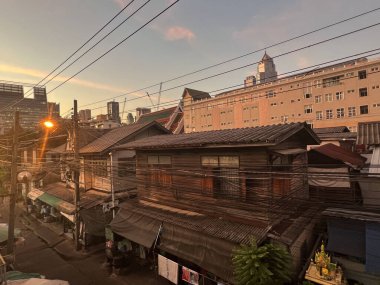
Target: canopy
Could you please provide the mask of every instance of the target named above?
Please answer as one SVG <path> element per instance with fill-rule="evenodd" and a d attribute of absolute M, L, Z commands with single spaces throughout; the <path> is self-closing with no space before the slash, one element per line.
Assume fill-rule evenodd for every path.
<path fill-rule="evenodd" d="M 233 278 L 233 274 L 232 255 L 234 248 L 238 246 L 237 244 L 224 240 L 213 237 L 203 233 L 190 230 L 177 226 L 165 222 L 163 228 L 160 238 L 159 248 L 183 259 L 199 265 L 203 268 L 229 282 L 234 283 Z"/>
<path fill-rule="evenodd" d="M 29 197 L 33 201 L 37 199 L 59 210 L 60 211 L 70 215 L 74 213 L 75 211 L 75 206 L 72 204 L 55 196 L 35 188 L 28 193 L 28 199 Z"/>
<path fill-rule="evenodd" d="M 121 208 L 115 217 L 110 224 L 112 231 L 134 242 L 144 246 L 150 249 L 157 237 L 161 222 L 155 219 L 150 218 L 137 213 L 132 212 L 125 209 Z"/>

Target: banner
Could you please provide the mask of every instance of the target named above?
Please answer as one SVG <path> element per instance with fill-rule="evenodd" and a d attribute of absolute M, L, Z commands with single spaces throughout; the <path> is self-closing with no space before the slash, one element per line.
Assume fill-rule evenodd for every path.
<path fill-rule="evenodd" d="M 178 284 L 178 264 L 175 262 L 163 256 L 159 255 L 158 256 L 158 274 L 163 277 L 175 284 Z"/>
<path fill-rule="evenodd" d="M 199 273 L 198 273 L 183 266 L 182 269 L 182 280 L 185 281 L 190 284 L 195 285 L 199 285 Z"/>

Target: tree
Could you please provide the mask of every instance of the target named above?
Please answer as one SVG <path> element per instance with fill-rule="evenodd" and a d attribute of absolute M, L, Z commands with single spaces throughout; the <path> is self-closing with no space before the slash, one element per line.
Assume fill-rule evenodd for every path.
<path fill-rule="evenodd" d="M 291 258 L 289 253 L 284 249 L 276 245 L 268 243 L 258 247 L 254 239 L 252 240 L 249 245 L 242 245 L 234 251 L 234 254 L 232 259 L 234 267 L 235 278 L 239 285 L 279 285 L 284 283 L 290 281 L 291 271 Z"/>

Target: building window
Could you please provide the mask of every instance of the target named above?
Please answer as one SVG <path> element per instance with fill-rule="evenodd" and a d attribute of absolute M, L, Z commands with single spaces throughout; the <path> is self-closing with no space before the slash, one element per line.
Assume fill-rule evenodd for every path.
<path fill-rule="evenodd" d="M 306 124 L 309 125 L 310 128 L 313 129 L 313 121 L 306 121 Z"/>
<path fill-rule="evenodd" d="M 288 121 L 288 115 L 283 115 L 285 116 L 281 116 L 281 122 L 283 123 L 287 123 Z"/>
<path fill-rule="evenodd" d="M 336 92 L 336 100 L 343 100 L 344 98 L 344 93 L 342 92 Z"/>
<path fill-rule="evenodd" d="M 364 97 L 368 95 L 367 92 L 367 88 L 359 88 L 359 95 L 360 97 Z"/>
<path fill-rule="evenodd" d="M 317 88 L 321 88 L 322 86 L 322 81 L 320 80 L 315 80 L 314 82 L 314 86 Z"/>
<path fill-rule="evenodd" d="M 325 101 L 328 102 L 329 102 L 333 101 L 333 97 L 331 93 L 327 94 L 325 94 Z"/>
<path fill-rule="evenodd" d="M 367 75 L 366 70 L 361 70 L 363 71 L 359 71 L 358 73 L 358 77 L 361 81 L 361 79 L 366 79 L 367 77 Z"/>
<path fill-rule="evenodd" d="M 337 118 L 344 118 L 344 108 L 338 108 L 337 111 Z"/>
<path fill-rule="evenodd" d="M 348 117 L 352 117 L 356 116 L 356 107 L 348 107 Z"/>
<path fill-rule="evenodd" d="M 162 186 L 166 188 L 171 186 L 172 184 L 172 176 L 170 171 L 171 165 L 171 156 L 157 155 L 149 155 L 147 159 L 148 165 L 149 165 L 149 169 L 150 183 L 155 186 Z"/>
<path fill-rule="evenodd" d="M 202 188 L 203 194 L 207 194 L 212 195 L 219 198 L 234 199 L 240 199 L 240 189 L 239 166 L 239 156 L 201 156 L 201 164 L 205 172 L 205 176 L 202 183 Z"/>
<path fill-rule="evenodd" d="M 333 119 L 333 110 L 329 109 L 330 110 L 326 110 L 326 119 Z"/>
<path fill-rule="evenodd" d="M 370 113 L 369 112 L 368 107 L 368 105 L 363 105 L 361 106 L 360 107 L 360 113 L 361 115 L 366 114 Z"/>
<path fill-rule="evenodd" d="M 312 105 L 305 105 L 304 108 L 305 115 L 306 114 L 312 113 Z"/>
<path fill-rule="evenodd" d="M 357 132 L 357 126 L 350 126 L 352 127 L 348 127 L 348 128 L 350 131 L 351 132 Z"/>
<path fill-rule="evenodd" d="M 271 98 L 276 97 L 276 94 L 274 90 L 270 90 L 266 91 L 266 96 L 267 98 Z"/>
<path fill-rule="evenodd" d="M 323 87 L 328 87 L 338 85 L 340 84 L 340 77 L 342 76 L 335 76 L 333 77 L 328 78 L 324 79 L 323 80 Z"/>
<path fill-rule="evenodd" d="M 312 98 L 312 94 L 308 93 L 305 93 L 304 96 L 305 99 L 309 99 Z"/>
<path fill-rule="evenodd" d="M 322 101 L 322 96 L 321 95 L 317 95 L 316 97 L 315 95 L 315 103 L 321 103 Z"/>
<path fill-rule="evenodd" d="M 349 72 L 348 74 L 347 72 L 345 76 L 347 77 L 351 77 L 354 76 L 354 72 Z"/>
<path fill-rule="evenodd" d="M 316 120 L 322 120 L 323 118 L 323 112 L 321 111 L 316 111 Z"/>

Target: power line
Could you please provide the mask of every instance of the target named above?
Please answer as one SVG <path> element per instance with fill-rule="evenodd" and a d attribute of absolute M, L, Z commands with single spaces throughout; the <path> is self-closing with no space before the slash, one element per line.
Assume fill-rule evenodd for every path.
<path fill-rule="evenodd" d="M 97 58 L 88 64 L 73 75 L 55 87 L 46 94 L 48 94 L 52 93 L 54 91 L 85 70 L 91 66 L 105 56 L 115 49 L 130 38 L 141 30 L 149 24 L 168 10 L 173 6 L 179 2 L 181 0 L 176 0 L 170 5 L 166 8 L 160 12 L 144 24 L 132 33 L 117 44 Z"/>
<path fill-rule="evenodd" d="M 285 56 L 294 53 L 319 45 L 350 35 L 375 27 L 380 25 L 380 22 L 358 29 L 336 36 L 320 41 L 298 48 L 273 56 L 271 58 L 277 58 Z M 162 90 L 161 89 L 161 93 L 169 91 L 192 84 L 196 83 L 213 78 L 230 73 L 236 71 L 258 64 L 261 61 L 257 61 L 245 65 L 234 68 L 215 74 L 208 76 L 182 84 Z M 121 97 L 144 90 L 144 88 L 115 96 L 110 99 L 115 99 Z M 90 103 L 80 107 L 83 107 L 96 104 L 102 102 L 110 100 L 109 98 Z M 154 93 L 150 93 L 150 96 L 160 93 L 156 92 Z M 138 98 L 147 97 L 147 95 L 143 95 Z M 129 101 L 136 100 L 137 98 L 126 100 Z"/>

